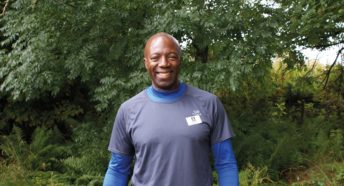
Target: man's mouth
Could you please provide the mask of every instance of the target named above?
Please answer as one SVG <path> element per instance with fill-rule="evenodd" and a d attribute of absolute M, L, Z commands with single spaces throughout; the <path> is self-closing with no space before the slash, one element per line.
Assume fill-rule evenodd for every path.
<path fill-rule="evenodd" d="M 172 71 L 158 71 L 160 72 L 156 72 L 156 76 L 159 78 L 168 78 L 172 75 Z"/>

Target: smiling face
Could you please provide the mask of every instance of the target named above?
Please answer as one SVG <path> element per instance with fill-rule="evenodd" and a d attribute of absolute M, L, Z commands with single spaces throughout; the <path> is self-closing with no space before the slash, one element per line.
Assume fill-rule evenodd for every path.
<path fill-rule="evenodd" d="M 178 44 L 175 39 L 171 36 L 167 34 L 156 34 L 149 39 L 146 44 L 144 52 L 144 60 L 146 69 L 150 76 L 152 83 L 154 87 L 163 90 L 174 90 L 178 88 L 179 82 L 178 77 L 180 69 L 180 48 Z"/>

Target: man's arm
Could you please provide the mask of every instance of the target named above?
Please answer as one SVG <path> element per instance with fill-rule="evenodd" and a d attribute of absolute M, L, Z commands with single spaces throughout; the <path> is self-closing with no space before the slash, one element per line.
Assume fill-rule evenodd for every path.
<path fill-rule="evenodd" d="M 215 163 L 215 168 L 218 174 L 219 186 L 238 186 L 239 184 L 238 168 L 230 139 L 228 139 L 221 142 L 217 143 L 212 146 L 213 155 Z"/>
<path fill-rule="evenodd" d="M 128 178 L 129 173 L 130 175 L 130 166 L 133 158 L 130 156 L 122 155 L 118 153 L 112 153 L 112 157 L 109 163 L 108 169 L 105 176 L 103 183 L 103 186 L 127 186 Z"/>

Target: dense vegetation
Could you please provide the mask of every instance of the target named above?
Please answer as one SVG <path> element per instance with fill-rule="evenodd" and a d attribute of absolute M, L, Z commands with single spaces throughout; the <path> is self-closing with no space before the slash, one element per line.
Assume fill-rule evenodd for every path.
<path fill-rule="evenodd" d="M 344 1 L 294 0 L 287 1 L 231 0 L 171 0 L 134 0 L 130 1 L 108 0 L 31 0 L 5 0 L 0 3 L 0 185 L 101 185 L 110 155 L 107 148 L 115 114 L 120 104 L 150 84 L 142 62 L 144 41 L 152 34 L 161 31 L 170 33 L 183 43 L 183 64 L 181 77 L 183 81 L 216 94 L 223 102 L 229 114 L 236 136 L 233 140 L 235 151 L 240 169 L 240 181 L 242 185 L 344 185 L 344 64 L 343 60 L 344 26 Z M 331 64 L 324 66 L 315 61 L 308 62 L 297 49 L 303 47 L 324 50 L 334 46 L 339 48 L 336 58 Z"/>

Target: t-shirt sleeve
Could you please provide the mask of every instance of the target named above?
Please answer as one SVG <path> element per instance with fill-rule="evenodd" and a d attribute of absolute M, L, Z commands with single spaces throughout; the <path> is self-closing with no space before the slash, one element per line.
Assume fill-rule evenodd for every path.
<path fill-rule="evenodd" d="M 211 143 L 212 145 L 219 142 L 223 141 L 230 138 L 234 136 L 233 129 L 232 131 L 231 125 L 226 112 L 223 105 L 220 100 L 216 97 L 214 105 L 213 118 L 213 122 L 211 134 Z"/>
<path fill-rule="evenodd" d="M 109 145 L 108 148 L 109 151 L 125 155 L 132 155 L 134 154 L 134 150 L 130 136 L 127 129 L 127 124 L 128 126 L 127 120 L 125 116 L 125 110 L 122 105 L 119 109 L 117 113 L 113 127 Z"/>

